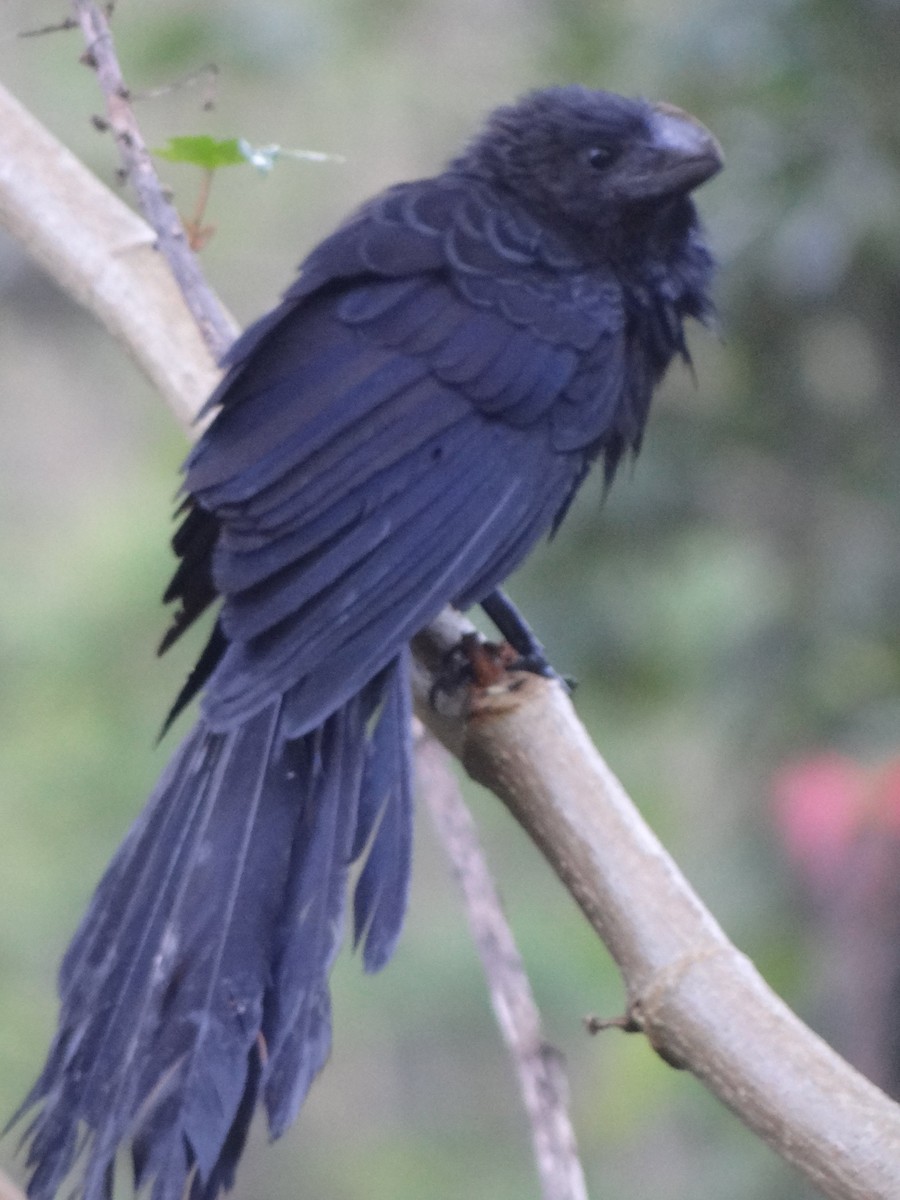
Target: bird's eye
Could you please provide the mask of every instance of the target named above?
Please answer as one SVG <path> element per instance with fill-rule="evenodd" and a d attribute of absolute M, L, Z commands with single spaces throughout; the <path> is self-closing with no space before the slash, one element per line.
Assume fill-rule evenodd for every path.
<path fill-rule="evenodd" d="M 601 170 L 608 166 L 614 161 L 617 156 L 617 152 L 612 148 L 604 146 L 592 146 L 585 153 L 585 160 L 590 167 L 595 170 Z"/>

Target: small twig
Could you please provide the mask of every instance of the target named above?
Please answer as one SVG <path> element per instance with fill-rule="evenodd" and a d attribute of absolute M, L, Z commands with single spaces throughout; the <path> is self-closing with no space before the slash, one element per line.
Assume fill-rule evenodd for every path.
<path fill-rule="evenodd" d="M 587 1032 L 593 1035 L 613 1029 L 626 1033 L 642 1033 L 642 1028 L 632 1015 L 627 1014 L 609 1018 L 602 1018 L 594 1014 L 584 1017 L 584 1024 Z"/>
<path fill-rule="evenodd" d="M 185 227 L 191 248 L 196 251 L 200 251 L 212 235 L 215 227 L 203 223 L 210 196 L 211 188 L 215 173 L 212 169 L 202 171 L 201 182 L 193 214 L 185 223 Z"/>
<path fill-rule="evenodd" d="M 539 1013 L 524 966 L 493 882 L 475 826 L 450 767 L 450 756 L 417 720 L 416 725 L 417 770 L 425 800 L 464 897 L 470 927 L 482 963 L 497 1024 L 515 1066 L 531 1130 L 532 1141 L 544 1200 L 586 1200 L 587 1191 L 567 1106 L 568 1087 L 563 1062 L 558 1051 L 543 1040 Z"/>
<path fill-rule="evenodd" d="M 60 22 L 33 29 L 21 31 L 16 34 L 16 38 L 25 39 L 38 37 L 60 32 L 70 31 L 78 28 L 78 21 L 74 18 L 69 17 L 64 19 Z"/>
<path fill-rule="evenodd" d="M 211 111 L 215 106 L 215 98 L 219 69 L 215 63 L 211 63 L 191 71 L 167 84 L 148 89 L 132 90 L 130 94 L 133 103 L 156 99 L 201 83 L 205 85 L 202 101 L 203 111 Z"/>
<path fill-rule="evenodd" d="M 159 178 L 131 107 L 131 96 L 123 77 L 105 12 L 92 0 L 71 0 L 87 46 L 85 60 L 95 70 L 106 101 L 106 117 L 116 142 L 127 176 L 135 190 L 141 210 L 157 234 L 160 250 L 167 259 L 206 342 L 216 358 L 220 358 L 233 340 L 234 330 L 229 317 L 208 285 L 190 245 L 178 214 Z"/>

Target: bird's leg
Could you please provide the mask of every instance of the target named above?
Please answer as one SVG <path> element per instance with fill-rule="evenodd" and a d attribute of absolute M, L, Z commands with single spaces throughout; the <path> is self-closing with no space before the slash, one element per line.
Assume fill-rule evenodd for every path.
<path fill-rule="evenodd" d="M 574 689 L 575 681 L 560 675 L 548 662 L 545 649 L 517 607 L 501 589 L 496 589 L 481 602 L 482 609 L 512 648 L 516 651 L 518 658 L 510 665 L 510 669 L 527 671 L 560 682 L 570 694 Z"/>
<path fill-rule="evenodd" d="M 545 649 L 519 610 L 502 590 L 496 589 L 481 602 L 482 609 L 505 639 L 519 655 L 519 664 L 525 669 L 542 675 L 551 670 L 547 662 Z"/>

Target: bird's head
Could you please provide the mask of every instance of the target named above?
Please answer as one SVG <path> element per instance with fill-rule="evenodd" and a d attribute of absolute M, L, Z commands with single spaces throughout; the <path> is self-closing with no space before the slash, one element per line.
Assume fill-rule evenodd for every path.
<path fill-rule="evenodd" d="M 721 149 L 712 134 L 690 115 L 675 107 L 571 85 L 530 92 L 514 104 L 494 110 L 483 129 L 453 165 L 512 192 L 531 209 L 582 227 L 600 229 L 689 192 L 715 174 L 722 165 Z"/>

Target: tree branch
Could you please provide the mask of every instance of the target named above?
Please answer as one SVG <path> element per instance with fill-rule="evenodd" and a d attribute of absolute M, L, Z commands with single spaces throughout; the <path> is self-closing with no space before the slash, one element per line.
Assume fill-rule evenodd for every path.
<path fill-rule="evenodd" d="M 474 941 L 480 955 L 498 1027 L 515 1066 L 531 1130 L 535 1158 L 545 1200 L 587 1200 L 586 1185 L 567 1108 L 567 1081 L 561 1055 L 543 1039 L 539 1014 L 523 964 L 487 866 L 474 821 L 449 766 L 449 755 L 417 721 L 417 774 L 425 800 L 462 891 Z"/>
<path fill-rule="evenodd" d="M 26 1196 L 4 1172 L 0 1171 L 0 1200 L 27 1200 Z"/>
<path fill-rule="evenodd" d="M 156 236 L 143 220 L 114 195 L 11 96 L 0 86 L 0 223 L 77 302 L 87 307 L 124 346 L 170 404 L 182 424 L 189 430 L 201 405 L 220 377 L 213 357 L 198 334 L 197 325 L 166 262 L 155 249 Z"/>
<path fill-rule="evenodd" d="M 690 1071 L 775 1150 L 834 1200 L 895 1200 L 900 1194 L 900 1108 L 807 1028 L 768 987 L 748 959 L 732 945 L 671 860 L 591 742 L 561 687 L 531 674 L 511 678 L 507 688 L 475 694 L 465 710 L 437 717 L 429 703 L 433 672 L 469 625 L 443 618 L 415 640 L 419 672 L 414 681 L 418 712 L 471 775 L 501 798 L 543 853 L 619 964 L 629 994 L 628 1022 L 643 1032 L 664 1060 Z"/>
<path fill-rule="evenodd" d="M 130 103 L 130 94 L 120 68 L 106 13 L 92 0 L 71 0 L 87 46 L 85 61 L 96 70 L 106 102 L 107 120 L 119 150 L 127 177 L 134 187 L 142 213 L 157 235 L 160 249 L 167 260 L 208 347 L 218 362 L 233 340 L 237 330 L 233 321 L 207 283 L 196 256 L 191 249 L 178 213 L 160 182 Z"/>
<path fill-rule="evenodd" d="M 460 616 L 447 613 L 417 640 L 416 690 L 421 718 L 462 761 L 473 776 L 500 796 L 534 839 L 619 963 L 629 991 L 629 1016 L 665 1058 L 690 1070 L 769 1144 L 833 1200 L 895 1200 L 900 1194 L 900 1109 L 835 1054 L 791 1013 L 727 939 L 654 837 L 589 740 L 568 700 L 556 685 L 533 676 L 511 677 L 507 686 L 472 695 L 454 712 L 437 714 L 428 701 L 435 665 L 469 626 Z M 93 275 L 68 288 L 89 294 Z M 139 286 L 140 268 L 129 259 L 133 286 Z M 121 205 L 109 193 L 106 204 Z M 149 319 L 149 301 L 141 311 Z"/>

